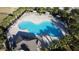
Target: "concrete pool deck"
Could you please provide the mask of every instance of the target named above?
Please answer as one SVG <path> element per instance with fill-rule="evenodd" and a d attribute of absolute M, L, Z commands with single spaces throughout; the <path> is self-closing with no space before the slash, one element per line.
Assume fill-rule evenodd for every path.
<path fill-rule="evenodd" d="M 8 36 L 10 37 L 17 34 L 18 31 L 22 31 L 22 32 L 29 32 L 28 30 L 21 30 L 21 29 L 19 29 L 18 25 L 19 25 L 19 23 L 21 23 L 22 21 L 31 21 L 32 23 L 34 23 L 34 24 L 38 24 L 45 21 L 51 21 L 51 19 L 56 22 L 56 21 L 52 15 L 49 15 L 49 14 L 42 14 L 42 15 L 39 15 L 38 13 L 35 13 L 35 12 L 25 13 L 8 29 L 9 31 L 8 33 L 9 35 Z M 25 43 L 27 43 L 26 45 L 28 45 L 28 46 L 32 46 L 33 43 L 35 47 L 36 48 L 36 46 L 35 43 L 30 41 L 27 43 L 27 41 Z M 20 46 L 20 43 L 23 43 L 21 42 L 17 44 L 16 51 L 19 47 Z M 51 37 L 52 39 L 58 39 L 57 37 Z M 63 34 L 64 33 L 65 34 L 65 32 L 61 29 Z M 32 49 L 32 47 L 31 47 L 31 50 L 33 50 L 33 51 L 37 49 Z M 48 36 L 47 36 L 48 37 Z M 44 38 L 44 37 L 43 37 Z M 49 39 L 50 40 L 50 39 Z M 24 42 L 24 41 L 23 41 Z M 31 44 L 30 43 L 31 43 Z M 29 45 L 30 44 L 30 45 Z"/>

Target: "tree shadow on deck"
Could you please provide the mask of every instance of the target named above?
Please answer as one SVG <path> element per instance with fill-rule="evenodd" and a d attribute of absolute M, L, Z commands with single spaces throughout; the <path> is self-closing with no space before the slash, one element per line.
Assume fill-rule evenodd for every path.
<path fill-rule="evenodd" d="M 36 39 L 36 37 L 34 33 L 31 33 L 19 31 L 16 35 L 13 36 L 13 39 L 16 40 L 17 43 L 23 40 L 29 41 L 32 40 Z"/>
<path fill-rule="evenodd" d="M 52 23 L 53 26 L 53 23 L 60 28 L 65 32 L 68 33 L 68 31 L 64 23 L 64 22 L 59 21 L 60 19 L 59 20 L 56 18 L 55 17 L 56 21 L 56 22 L 52 20 L 54 19 L 51 19 Z"/>
<path fill-rule="evenodd" d="M 27 45 L 23 43 L 22 45 L 21 43 L 21 49 L 25 51 L 30 51 L 30 50 Z"/>

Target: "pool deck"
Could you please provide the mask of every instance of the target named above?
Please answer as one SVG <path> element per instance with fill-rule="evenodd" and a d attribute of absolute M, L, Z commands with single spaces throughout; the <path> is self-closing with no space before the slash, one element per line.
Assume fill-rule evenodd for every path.
<path fill-rule="evenodd" d="M 52 20 L 52 16 L 50 15 L 46 15 L 42 14 L 44 15 L 40 15 L 37 13 L 26 13 L 20 17 L 21 18 L 17 20 L 17 22 L 12 25 L 9 29 L 9 31 L 10 33 L 15 35 L 17 32 L 18 31 L 28 32 L 28 30 L 21 30 L 18 28 L 18 24 L 23 21 L 31 21 L 33 23 L 38 24 L 44 21 L 50 21 L 51 18 Z M 14 28 L 15 28 L 15 29 L 14 30 Z"/>
<path fill-rule="evenodd" d="M 24 40 L 22 41 L 16 45 L 18 46 L 13 50 L 17 51 L 18 50 L 22 50 L 21 45 L 22 44 L 28 45 L 26 46 L 28 47 L 30 51 L 39 51 L 37 49 L 36 40 L 26 41 Z"/>
<path fill-rule="evenodd" d="M 20 17 L 21 18 L 17 20 L 9 29 L 8 36 L 12 36 L 17 34 L 18 31 L 26 32 L 30 32 L 27 30 L 23 30 L 19 29 L 18 24 L 22 22 L 23 21 L 30 21 L 34 23 L 34 24 L 38 24 L 44 21 L 51 21 L 51 19 L 54 21 L 56 21 L 53 16 L 52 16 L 48 14 L 44 14 L 40 15 L 37 13 L 31 12 L 29 13 L 25 13 Z M 18 42 L 16 49 L 15 49 L 16 51 L 19 47 L 19 45 L 23 42 L 28 44 L 25 45 L 29 45 L 27 46 L 31 47 L 31 50 L 36 51 L 35 47 L 36 49 L 36 46 L 34 42 L 33 40 L 30 44 L 30 40 L 29 42 L 25 41 L 26 42 L 23 41 L 19 43 Z M 54 39 L 58 39 L 59 38 L 53 37 Z M 64 33 L 63 29 L 62 32 Z M 34 46 L 32 45 L 34 44 Z"/>

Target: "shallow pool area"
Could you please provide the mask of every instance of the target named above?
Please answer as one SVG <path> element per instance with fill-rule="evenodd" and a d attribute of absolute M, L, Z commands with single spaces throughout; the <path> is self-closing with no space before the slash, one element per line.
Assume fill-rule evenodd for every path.
<path fill-rule="evenodd" d="M 53 22 L 49 21 L 45 21 L 41 23 L 37 24 L 35 24 L 29 21 L 23 21 L 18 24 L 19 29 L 23 30 L 27 30 L 31 33 L 34 33 L 36 35 L 41 35 L 39 36 L 45 35 L 49 35 L 49 36 L 61 38 L 63 36 L 62 32 L 59 27 L 54 24 Z"/>

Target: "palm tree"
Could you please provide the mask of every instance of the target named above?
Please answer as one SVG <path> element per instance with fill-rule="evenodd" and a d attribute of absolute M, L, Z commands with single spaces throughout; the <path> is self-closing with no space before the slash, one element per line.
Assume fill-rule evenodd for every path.
<path fill-rule="evenodd" d="M 44 7 L 36 7 L 35 9 L 38 13 L 42 14 L 46 12 L 46 8 Z"/>
<path fill-rule="evenodd" d="M 49 47 L 48 49 L 51 50 L 56 50 L 54 49 L 58 50 L 59 48 L 59 52 L 61 50 L 65 51 L 63 50 L 70 51 L 72 50 L 69 44 L 72 40 L 71 41 L 72 37 L 70 36 L 66 36 L 64 37 L 58 41 L 54 40 L 53 42 L 52 40 L 52 43 Z"/>
<path fill-rule="evenodd" d="M 51 12 L 52 8 L 50 7 L 46 7 L 46 11 Z"/>
<path fill-rule="evenodd" d="M 33 7 L 26 7 L 25 6 L 26 12 L 33 12 L 35 8 Z"/>
<path fill-rule="evenodd" d="M 69 43 L 70 45 L 70 43 L 73 39 L 74 38 L 70 35 L 66 35 L 68 36 L 64 36 L 61 40 L 60 38 L 60 41 L 59 41 L 62 46 L 68 51 L 69 51 L 73 50 L 71 49 Z"/>
<path fill-rule="evenodd" d="M 59 10 L 61 10 L 57 7 L 52 8 L 52 11 L 51 12 L 53 16 L 55 16 L 59 14 Z"/>
<path fill-rule="evenodd" d="M 71 14 L 75 16 L 78 15 L 79 15 L 79 9 L 76 8 L 71 10 Z"/>
<path fill-rule="evenodd" d="M 70 30 L 71 32 L 70 25 L 76 23 L 75 15 L 74 17 L 71 13 L 72 12 L 68 13 L 67 11 L 69 10 L 61 10 L 60 9 L 59 14 L 61 17 L 61 19 L 65 24 L 68 30 L 69 34 L 71 34 L 71 33 Z"/>
<path fill-rule="evenodd" d="M 68 11 L 70 8 L 68 7 L 64 7 L 64 10 Z"/>

